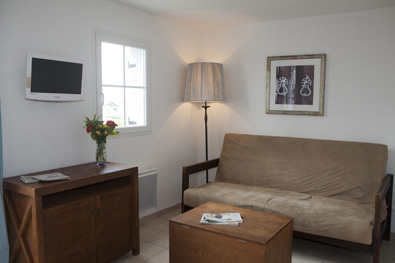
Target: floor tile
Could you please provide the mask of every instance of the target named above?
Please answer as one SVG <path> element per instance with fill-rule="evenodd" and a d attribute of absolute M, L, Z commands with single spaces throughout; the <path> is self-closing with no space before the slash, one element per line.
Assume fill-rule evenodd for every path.
<path fill-rule="evenodd" d="M 127 254 L 114 261 L 111 262 L 114 263 L 144 263 L 144 261 L 138 258 L 138 256 L 133 255 L 131 252 Z"/>
<path fill-rule="evenodd" d="M 328 249 L 320 244 L 306 240 L 293 238 L 292 260 L 292 263 L 322 263 L 324 257 L 322 256 L 328 254 Z"/>
<path fill-rule="evenodd" d="M 176 216 L 181 214 L 181 208 L 177 209 L 166 214 L 160 217 L 170 219 Z"/>
<path fill-rule="evenodd" d="M 161 231 L 153 235 L 146 239 L 144 240 L 147 242 L 157 245 L 167 248 L 169 248 L 169 232 L 165 231 Z"/>
<path fill-rule="evenodd" d="M 136 256 L 135 257 L 145 262 L 147 260 L 153 257 L 166 250 L 166 248 L 161 246 L 150 243 L 144 241 L 140 241 L 140 255 Z"/>
<path fill-rule="evenodd" d="M 380 263 L 394 263 L 395 261 L 394 259 L 382 257 L 380 259 Z"/>
<path fill-rule="evenodd" d="M 146 261 L 148 263 L 169 263 L 169 249 L 165 249 L 167 250 L 163 251 L 155 256 L 151 258 Z"/>
<path fill-rule="evenodd" d="M 157 218 L 152 220 L 144 224 L 143 226 L 145 226 L 156 229 L 161 230 L 168 230 L 169 228 L 169 219 L 163 217 L 159 217 Z"/>
<path fill-rule="evenodd" d="M 140 229 L 140 240 L 146 241 L 149 238 L 153 235 L 158 233 L 162 231 L 163 230 L 161 230 L 146 226 L 141 226 Z"/>
<path fill-rule="evenodd" d="M 372 261 L 372 255 L 369 253 L 358 252 L 345 249 L 335 248 L 337 249 L 333 249 L 331 254 L 325 258 L 324 263 L 371 263 Z"/>
<path fill-rule="evenodd" d="M 392 259 L 394 263 L 395 261 L 395 239 L 394 241 L 395 235 L 390 238 L 392 238 L 390 242 L 388 241 L 382 241 L 382 243 L 380 249 L 381 249 L 380 253 L 381 257 Z"/>

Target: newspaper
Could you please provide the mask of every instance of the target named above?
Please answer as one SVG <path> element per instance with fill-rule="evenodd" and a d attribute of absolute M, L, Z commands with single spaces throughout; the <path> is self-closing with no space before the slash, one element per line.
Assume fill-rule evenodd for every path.
<path fill-rule="evenodd" d="M 34 183 L 42 181 L 45 182 L 53 181 L 66 180 L 70 179 L 70 177 L 65 175 L 61 173 L 55 172 L 56 173 L 51 173 L 39 175 L 31 176 L 21 176 L 20 179 L 22 181 L 25 183 Z"/>
<path fill-rule="evenodd" d="M 237 226 L 240 224 L 238 223 L 243 223 L 243 219 L 241 217 L 240 213 L 213 213 L 215 214 L 209 213 L 204 213 L 202 216 L 200 223 L 202 224 L 217 225 L 224 225 Z"/>

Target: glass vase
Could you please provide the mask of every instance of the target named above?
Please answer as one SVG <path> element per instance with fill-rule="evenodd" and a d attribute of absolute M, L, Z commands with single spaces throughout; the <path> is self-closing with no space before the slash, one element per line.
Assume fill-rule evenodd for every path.
<path fill-rule="evenodd" d="M 96 160 L 97 166 L 105 166 L 106 164 L 107 159 L 106 152 L 106 143 L 102 141 L 97 141 L 96 156 Z"/>

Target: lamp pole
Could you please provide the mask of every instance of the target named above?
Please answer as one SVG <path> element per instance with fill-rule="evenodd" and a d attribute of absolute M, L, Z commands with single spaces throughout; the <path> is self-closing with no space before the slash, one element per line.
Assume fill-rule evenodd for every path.
<path fill-rule="evenodd" d="M 207 122 L 208 124 L 208 120 L 207 109 L 211 106 L 207 106 L 207 101 L 205 101 L 205 105 L 201 107 L 205 109 L 205 115 L 204 119 L 205 123 L 205 147 L 206 161 L 208 161 L 208 127 Z M 210 182 L 209 181 L 208 170 L 206 170 L 206 183 Z"/>

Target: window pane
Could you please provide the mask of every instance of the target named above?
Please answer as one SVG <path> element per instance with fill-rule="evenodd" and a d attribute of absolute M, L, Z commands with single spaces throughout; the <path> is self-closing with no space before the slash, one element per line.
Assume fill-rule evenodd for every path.
<path fill-rule="evenodd" d="M 132 86 L 145 87 L 145 50 L 139 48 L 129 47 L 125 46 L 125 86 Z"/>
<path fill-rule="evenodd" d="M 103 121 L 112 120 L 118 124 L 119 130 L 122 134 L 143 134 L 151 131 L 150 108 L 150 78 L 151 46 L 151 41 L 142 39 L 114 34 L 108 34 L 96 32 L 96 61 L 97 77 L 96 81 L 97 85 L 97 98 L 100 105 L 97 110 L 97 115 L 102 117 Z"/>
<path fill-rule="evenodd" d="M 123 46 L 109 43 L 102 42 L 102 85 L 123 85 Z"/>
<path fill-rule="evenodd" d="M 125 93 L 126 99 L 126 127 L 146 126 L 146 90 L 137 88 L 127 88 Z"/>
<path fill-rule="evenodd" d="M 108 121 L 106 120 L 111 120 L 118 124 L 118 127 L 124 127 L 124 98 L 123 88 L 111 87 L 107 87 L 103 86 L 102 91 L 104 95 L 103 115 L 102 117 L 104 122 Z"/>

